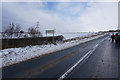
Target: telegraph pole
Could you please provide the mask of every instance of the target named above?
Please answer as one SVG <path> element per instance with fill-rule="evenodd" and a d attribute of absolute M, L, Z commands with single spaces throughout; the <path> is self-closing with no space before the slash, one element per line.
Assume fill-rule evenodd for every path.
<path fill-rule="evenodd" d="M 37 21 L 37 26 L 35 27 L 39 28 L 39 21 Z"/>
<path fill-rule="evenodd" d="M 39 21 L 37 21 L 36 29 L 38 37 L 39 37 L 39 31 L 40 33 L 39 28 Z"/>

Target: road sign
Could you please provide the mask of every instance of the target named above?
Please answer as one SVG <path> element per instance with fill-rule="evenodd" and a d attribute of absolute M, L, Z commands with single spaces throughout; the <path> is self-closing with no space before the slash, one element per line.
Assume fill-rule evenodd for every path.
<path fill-rule="evenodd" d="M 55 30 L 46 30 L 46 36 L 47 38 L 47 34 L 53 34 L 53 44 L 54 42 L 54 34 Z"/>
<path fill-rule="evenodd" d="M 54 33 L 54 30 L 46 30 L 46 34 L 49 33 Z"/>

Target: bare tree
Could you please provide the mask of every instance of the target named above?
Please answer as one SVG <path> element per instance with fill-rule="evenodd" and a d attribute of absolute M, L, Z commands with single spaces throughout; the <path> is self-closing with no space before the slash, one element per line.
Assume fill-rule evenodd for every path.
<path fill-rule="evenodd" d="M 36 29 L 32 27 L 30 27 L 29 29 L 28 27 L 28 32 L 30 35 L 30 37 L 36 37 L 36 33 L 37 33 Z"/>
<path fill-rule="evenodd" d="M 6 29 L 4 33 L 5 33 L 7 38 L 11 37 L 12 39 L 14 32 L 14 28 L 15 26 L 12 22 L 7 29 Z"/>
<path fill-rule="evenodd" d="M 20 25 L 16 25 L 12 23 L 11 23 L 7 29 L 5 31 L 3 35 L 3 37 L 9 38 L 13 38 L 13 35 L 18 38 L 22 37 L 26 37 L 25 38 L 29 36 L 26 34 L 23 36 L 24 31 L 22 29 L 21 31 L 21 26 Z M 32 27 L 28 28 L 28 32 L 31 38 L 32 37 L 41 37 L 42 35 L 40 31 L 39 30 L 39 23 L 38 21 L 36 27 Z"/>
<path fill-rule="evenodd" d="M 41 33 L 38 29 L 31 27 L 28 29 L 28 33 L 30 34 L 30 37 L 41 37 L 43 35 Z"/>
<path fill-rule="evenodd" d="M 39 31 L 38 30 L 36 36 L 38 37 L 42 37 L 42 33 Z"/>
<path fill-rule="evenodd" d="M 21 36 L 23 32 L 23 30 L 22 32 L 21 29 L 20 25 L 16 25 L 15 27 L 15 24 L 11 23 L 8 28 L 4 31 L 3 37 L 6 38 L 13 38 L 13 35 L 18 38 L 21 37 Z M 20 34 L 20 30 L 21 32 Z"/>
<path fill-rule="evenodd" d="M 14 35 L 18 38 L 19 37 L 21 28 L 20 25 L 16 25 L 15 29 L 14 30 Z"/>
<path fill-rule="evenodd" d="M 10 29 L 6 29 L 4 33 L 5 37 L 8 38 L 11 36 Z"/>
<path fill-rule="evenodd" d="M 11 38 L 12 38 L 14 33 L 14 29 L 15 25 L 12 23 L 11 25 L 10 23 L 10 28 Z"/>

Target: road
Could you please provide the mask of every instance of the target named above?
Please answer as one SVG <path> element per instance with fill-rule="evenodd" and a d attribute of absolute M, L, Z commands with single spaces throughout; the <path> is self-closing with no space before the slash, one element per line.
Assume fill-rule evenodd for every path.
<path fill-rule="evenodd" d="M 111 42 L 109 35 L 107 35 L 97 39 L 83 43 L 73 47 L 60 51 L 56 52 L 46 55 L 36 58 L 26 61 L 13 65 L 6 67 L 2 68 L 2 73 L 3 79 L 6 78 L 32 78 L 45 79 L 43 78 L 52 79 L 74 79 L 93 78 L 118 79 L 120 74 L 120 65 L 119 67 L 120 61 L 119 59 L 120 55 L 120 46 L 115 44 Z"/>

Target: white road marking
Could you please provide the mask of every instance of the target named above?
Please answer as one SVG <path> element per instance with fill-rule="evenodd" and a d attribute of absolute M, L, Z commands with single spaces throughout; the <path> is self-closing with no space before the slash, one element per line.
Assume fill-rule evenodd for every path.
<path fill-rule="evenodd" d="M 106 38 L 102 40 L 97 44 L 93 47 L 93 49 L 89 51 L 79 60 L 67 71 L 59 78 L 58 79 L 58 80 L 62 80 L 71 72 L 72 72 L 73 69 L 79 64 L 86 58 L 89 56 L 87 55 L 91 55 L 96 49 L 104 40 L 108 39 L 108 37 L 106 37 Z"/>

